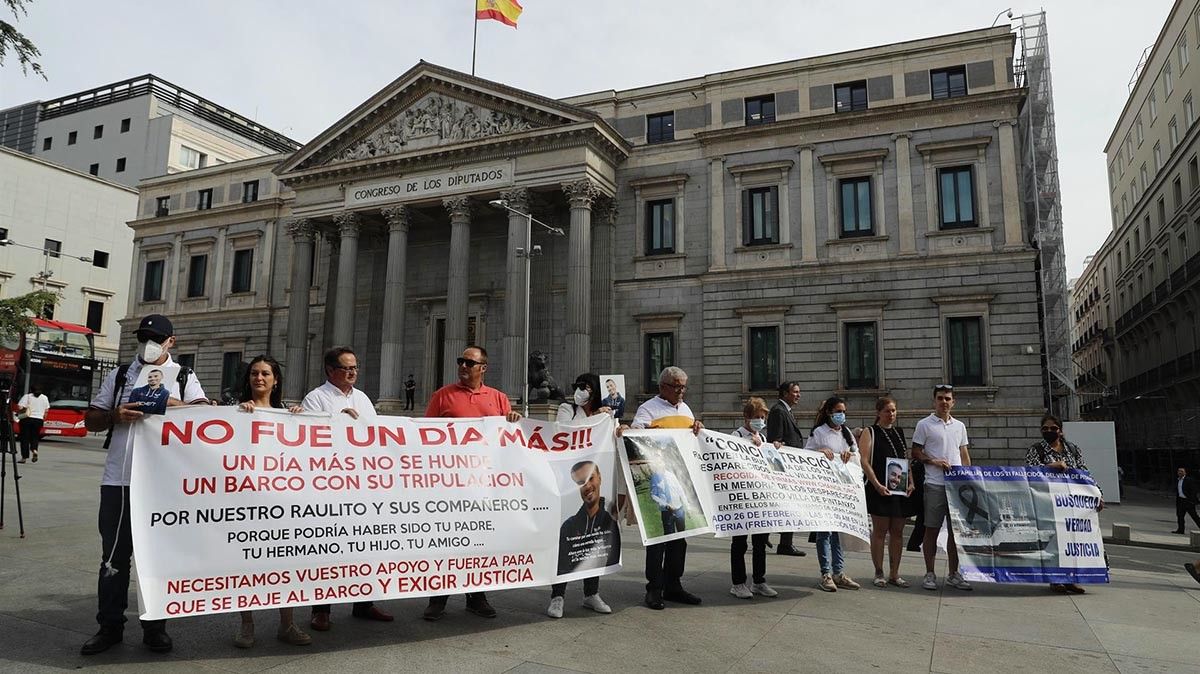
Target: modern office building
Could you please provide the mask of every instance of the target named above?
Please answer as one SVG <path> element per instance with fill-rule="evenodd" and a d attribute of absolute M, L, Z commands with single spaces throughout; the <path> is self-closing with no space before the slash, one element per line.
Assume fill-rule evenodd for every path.
<path fill-rule="evenodd" d="M 295 152 L 145 180 L 140 185 L 130 321 L 150 311 L 172 314 L 179 333 L 179 352 L 212 391 L 229 388 L 243 363 L 262 351 L 286 361 L 287 397 L 294 399 L 323 379 L 319 355 L 329 345 L 350 344 L 360 353 L 360 385 L 386 410 L 398 410 L 403 379 L 414 373 L 420 399 L 454 376 L 454 357 L 470 342 L 490 349 L 489 383 L 520 399 L 526 382 L 525 315 L 530 312 L 530 349 L 547 355 L 550 372 L 563 384 L 582 371 L 625 374 L 630 399 L 654 395 L 658 370 L 674 363 L 690 373 L 688 401 L 712 428 L 733 427 L 747 395 L 772 396 L 780 380 L 799 380 L 806 410 L 835 393 L 848 399 L 854 425 L 870 422 L 877 396 L 895 396 L 910 427 L 930 409 L 934 384 L 953 383 L 978 461 L 1021 461 L 1051 394 L 1045 326 L 1052 311 L 1066 315 L 1065 277 L 1049 288 L 1033 240 L 1061 241 L 1061 225 L 1027 193 L 1046 178 L 1026 176 L 1027 129 L 1044 133 L 1053 116 L 1022 120 L 1032 66 L 1007 25 L 619 90 L 609 90 L 555 100 L 421 61 Z M 539 255 L 525 256 L 528 236 Z"/>
<path fill-rule="evenodd" d="M 1143 57 L 1130 87 L 1128 100 L 1106 144 L 1113 230 L 1088 264 L 1075 289 L 1077 322 L 1082 336 L 1073 347 L 1078 376 L 1096 396 L 1080 402 L 1084 417 L 1114 419 L 1122 462 L 1142 473 L 1174 473 L 1173 463 L 1195 465 L 1200 429 L 1200 285 L 1200 135 L 1195 97 L 1200 94 L 1200 67 L 1190 65 L 1200 59 L 1200 13 L 1196 2 L 1179 0 L 1173 5 L 1154 44 Z"/>
<path fill-rule="evenodd" d="M 300 144 L 246 117 L 150 74 L 70 94 L 53 100 L 33 102 L 0 111 L 0 144 L 91 175 L 134 187 L 141 179 L 281 152 L 291 152 Z"/>

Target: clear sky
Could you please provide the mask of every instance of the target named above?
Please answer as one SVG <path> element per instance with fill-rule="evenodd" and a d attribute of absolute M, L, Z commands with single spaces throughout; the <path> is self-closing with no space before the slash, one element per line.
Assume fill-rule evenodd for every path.
<path fill-rule="evenodd" d="M 33 0 L 17 26 L 39 46 L 48 80 L 22 74 L 11 57 L 0 71 L 0 108 L 59 96 L 150 72 L 301 141 L 308 141 L 421 59 L 464 71 L 470 70 L 474 0 Z M 490 20 L 479 24 L 477 75 L 550 97 L 646 85 L 727 70 L 986 27 L 1008 6 L 1003 3 L 927 1 L 725 0 L 525 0 L 518 30 Z M 1127 84 L 1143 50 L 1152 45 L 1172 5 L 1168 0 L 1046 0 L 1057 126 L 1068 273 L 1071 278 L 1082 272 L 1082 260 L 1101 245 L 1111 226 L 1103 147 L 1127 98 Z M 1036 12 L 1040 5 L 1012 6 L 1014 15 Z"/>

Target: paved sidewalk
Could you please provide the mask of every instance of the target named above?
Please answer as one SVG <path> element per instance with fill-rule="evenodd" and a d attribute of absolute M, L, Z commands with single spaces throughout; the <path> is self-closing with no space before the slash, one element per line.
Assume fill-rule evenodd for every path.
<path fill-rule="evenodd" d="M 1188 534 L 1173 534 L 1177 524 L 1174 499 L 1169 493 L 1152 491 L 1127 485 L 1121 504 L 1108 506 L 1100 513 L 1100 517 L 1105 540 L 1112 544 L 1113 523 L 1129 524 L 1131 528 L 1131 544 L 1195 552 L 1195 556 L 1200 556 L 1200 548 L 1190 548 L 1190 532 L 1198 527 L 1189 518 L 1184 525 Z"/>
<path fill-rule="evenodd" d="M 452 599 L 447 617 L 437 624 L 420 620 L 424 600 L 384 602 L 397 617 L 396 623 L 365 623 L 349 617 L 349 605 L 335 607 L 333 632 L 315 635 L 310 647 L 291 647 L 274 641 L 274 612 L 257 612 L 260 643 L 248 651 L 231 646 L 239 618 L 229 614 L 169 622 L 177 648 L 164 657 L 143 650 L 136 621 L 130 622 L 126 644 L 87 659 L 78 654 L 79 645 L 94 631 L 94 589 L 100 549 L 95 527 L 98 484 L 104 455 L 93 438 L 81 443 L 56 442 L 43 446 L 40 463 L 20 466 L 28 539 L 18 539 L 10 476 L 6 485 L 6 528 L 0 532 L 0 672 L 32 672 L 82 668 L 119 671 L 176 672 L 342 671 L 501 672 L 744 672 L 751 671 L 920 672 L 1200 672 L 1200 588 L 1180 567 L 1193 554 L 1124 546 L 1111 549 L 1114 582 L 1081 596 L 1052 595 L 1043 586 L 976 586 L 974 593 L 870 588 L 871 564 L 866 553 L 848 553 L 848 571 L 866 585 L 861 591 L 829 594 L 816 590 L 817 568 L 811 545 L 808 558 L 769 557 L 768 581 L 781 592 L 777 599 L 739 600 L 728 595 L 728 543 L 705 537 L 689 542 L 687 587 L 704 598 L 703 606 L 652 611 L 641 607 L 643 554 L 631 529 L 626 529 L 625 572 L 604 578 L 600 590 L 615 612 L 604 617 L 579 609 L 580 584 L 569 586 L 566 619 L 545 618 L 548 588 L 492 593 L 491 599 L 501 616 L 489 622 L 463 612 L 461 598 Z M 908 552 L 901 571 L 915 585 L 923 572 L 919 556 Z M 1173 519 L 1174 511 L 1146 506 L 1147 516 Z"/>

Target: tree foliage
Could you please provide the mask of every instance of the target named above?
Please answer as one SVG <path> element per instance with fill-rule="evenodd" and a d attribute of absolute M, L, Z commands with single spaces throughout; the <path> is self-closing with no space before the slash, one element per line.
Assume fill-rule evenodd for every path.
<path fill-rule="evenodd" d="M 55 304 L 59 299 L 58 293 L 45 290 L 38 290 L 21 296 L 4 299 L 0 299 L 0 337 L 7 337 L 28 332 L 32 328 L 34 317 L 40 316 L 46 306 Z"/>
<path fill-rule="evenodd" d="M 33 42 L 18 31 L 15 25 L 15 20 L 27 15 L 27 5 L 33 0 L 2 0 L 14 16 L 14 24 L 0 19 L 0 67 L 4 64 L 6 56 L 11 52 L 15 55 L 23 73 L 27 75 L 30 70 L 46 79 L 41 65 L 36 61 L 42 55 Z"/>

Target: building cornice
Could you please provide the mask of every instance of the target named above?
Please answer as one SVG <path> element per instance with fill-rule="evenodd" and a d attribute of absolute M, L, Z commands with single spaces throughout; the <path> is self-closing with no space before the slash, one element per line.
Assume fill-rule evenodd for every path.
<path fill-rule="evenodd" d="M 281 217 L 285 205 L 290 204 L 291 199 L 275 196 L 248 203 L 235 203 L 202 210 L 193 209 L 162 216 L 153 216 L 140 218 L 127 222 L 128 226 L 136 231 L 155 227 L 161 225 L 173 231 L 187 228 L 194 223 L 205 227 L 220 224 L 228 224 Z M 213 220 L 223 221 L 217 224 Z"/>

